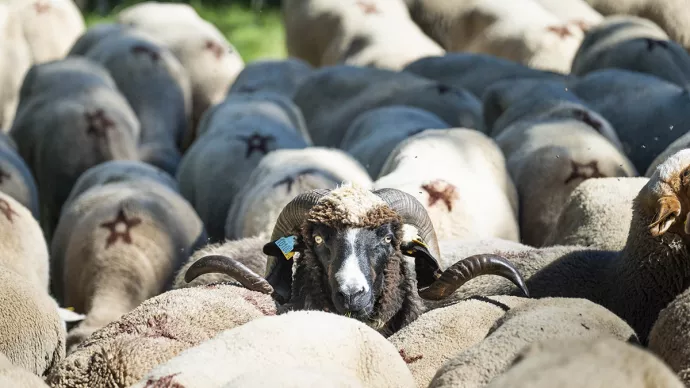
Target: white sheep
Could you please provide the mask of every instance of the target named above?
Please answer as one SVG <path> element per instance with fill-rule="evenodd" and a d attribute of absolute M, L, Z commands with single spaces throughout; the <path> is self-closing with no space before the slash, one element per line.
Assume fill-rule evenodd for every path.
<path fill-rule="evenodd" d="M 23 368 L 14 365 L 4 354 L 0 353 L 0 385 L 9 387 L 22 388 L 49 388 L 41 378 Z"/>
<path fill-rule="evenodd" d="M 525 278 L 531 296 L 536 298 L 555 296 L 589 299 L 605 307 L 621 317 L 632 326 L 643 344 L 647 343 L 650 330 L 660 311 L 685 289 L 688 262 L 686 252 L 684 221 L 687 217 L 688 210 L 680 207 L 686 200 L 686 187 L 690 187 L 690 150 L 683 150 L 673 155 L 661 164 L 633 201 L 633 210 L 629 234 L 624 248 L 620 252 L 605 251 L 574 246 L 560 246 L 515 252 L 503 249 L 498 256 L 510 260 Z M 460 298 L 475 295 L 496 295 L 516 293 L 520 290 L 501 280 L 488 277 L 465 283 L 460 289 L 444 288 L 446 292 L 457 290 L 454 296 Z M 463 249 L 471 248 L 472 243 L 468 242 Z M 490 253 L 493 249 L 485 249 L 484 253 Z M 466 255 L 459 254 L 460 259 Z"/>
<path fill-rule="evenodd" d="M 22 23 L 24 36 L 30 48 L 32 59 L 32 63 L 37 64 L 43 63 L 64 58 L 78 37 L 82 35 L 86 28 L 82 14 L 72 0 L 36 0 L 32 1 L 18 0 L 9 0 L 12 12 L 16 12 Z"/>
<path fill-rule="evenodd" d="M 575 117 L 547 117 L 519 120 L 504 130 L 495 140 L 505 155 L 507 168 L 517 189 L 520 200 L 520 227 L 522 240 L 528 245 L 541 246 L 548 235 L 544 231 L 549 231 L 554 228 L 562 208 L 574 188 L 584 180 L 592 178 L 637 176 L 637 172 L 630 161 L 615 146 L 588 124 Z"/>
<path fill-rule="evenodd" d="M 292 97 L 301 83 L 313 70 L 309 64 L 302 60 L 295 58 L 290 58 L 283 60 L 261 60 L 250 63 L 238 74 L 231 87 L 229 93 L 241 92 L 273 91 L 284 95 L 290 98 Z"/>
<path fill-rule="evenodd" d="M 244 186 L 252 171 L 264 156 L 274 150 L 283 148 L 296 149 L 308 147 L 306 139 L 293 126 L 274 119 L 270 116 L 261 114 L 245 115 L 233 120 L 233 114 L 238 112 L 232 108 L 227 112 L 220 106 L 205 123 L 206 130 L 201 130 L 202 134 L 192 145 L 182 159 L 177 175 L 182 195 L 192 204 L 203 222 L 212 241 L 216 242 L 224 240 L 226 219 L 233 199 Z"/>
<path fill-rule="evenodd" d="M 441 44 L 447 51 L 481 53 L 488 54 L 515 61 L 534 68 L 569 73 L 572 59 L 583 37 L 582 29 L 574 24 L 565 23 L 535 0 L 493 1 L 476 0 L 459 2 L 449 2 L 442 0 L 417 0 L 412 2 L 410 9 L 413 18 L 428 35 Z"/>
<path fill-rule="evenodd" d="M 622 386 L 633 388 L 654 388 L 658 387 L 679 388 L 684 386 L 667 366 L 658 357 L 634 344 L 627 343 L 618 339 L 605 337 L 584 339 L 576 337 L 563 336 L 558 338 L 537 342 L 525 347 L 515 359 L 510 369 L 490 382 L 486 388 L 531 387 L 551 387 L 574 388 L 578 387 L 603 388 Z"/>
<path fill-rule="evenodd" d="M 201 21 L 202 19 L 190 4 L 178 3 L 170 3 L 155 1 L 144 1 L 125 8 L 117 14 L 118 21 L 125 24 L 136 25 L 150 23 L 167 23 L 186 22 Z"/>
<path fill-rule="evenodd" d="M 428 388 L 471 387 L 482 387 L 507 370 L 515 357 L 525 346 L 535 342 L 567 336 L 585 340 L 593 338 L 614 338 L 622 341 L 637 340 L 634 330 L 620 318 L 605 308 L 588 300 L 563 298 L 545 298 L 537 300 L 531 300 L 509 310 L 495 323 L 484 340 L 460 353 L 447 362 L 438 370 Z"/>
<path fill-rule="evenodd" d="M 410 18 L 401 0 L 374 1 L 368 0 L 347 0 L 342 17 L 349 20 L 343 20 L 335 24 L 336 28 L 335 33 L 323 54 L 320 65 L 325 66 L 340 63 L 357 66 L 383 68 L 394 70 L 401 70 L 409 63 L 421 58 L 434 55 L 441 55 L 446 52 L 435 42 L 423 33 L 420 29 Z"/>
<path fill-rule="evenodd" d="M 65 206 L 56 230 L 51 249 L 53 292 L 65 305 L 74 307 L 75 311 L 86 314 L 86 319 L 76 328 L 71 330 L 67 338 L 67 347 L 71 348 L 87 337 L 94 331 L 132 310 L 143 301 L 164 291 L 171 283 L 174 273 L 193 250 L 205 242 L 205 235 L 202 223 L 189 203 L 184 200 L 178 192 L 154 179 L 137 178 L 113 181 L 92 180 L 93 185 Z M 77 183 L 81 191 L 85 185 Z M 101 168 L 102 173 L 107 173 L 107 168 Z"/>
<path fill-rule="evenodd" d="M 316 189 L 332 189 L 344 182 L 350 182 L 366 187 L 371 187 L 372 180 L 360 163 L 342 150 L 317 147 L 310 147 L 302 149 L 286 149 L 273 151 L 264 157 L 254 169 L 242 188 L 233 199 L 229 209 L 225 226 L 225 238 L 236 239 L 261 235 L 270 236 L 281 211 L 296 195 Z"/>
<path fill-rule="evenodd" d="M 638 177 L 588 179 L 576 186 L 563 206 L 554 228 L 547 232 L 548 237 L 544 241 L 543 246 L 566 245 L 575 245 L 597 249 L 619 251 L 623 249 L 628 237 L 632 214 L 633 200 L 649 179 Z"/>
<path fill-rule="evenodd" d="M 17 143 L 19 153 L 26 162 L 37 181 L 41 206 L 40 212 L 41 224 L 47 239 L 50 243 L 63 204 L 77 178 L 89 168 L 104 161 L 120 159 L 136 160 L 139 134 L 139 122 L 125 98 L 104 78 L 93 72 L 92 66 L 84 66 L 84 60 L 72 59 L 63 64 L 56 62 L 48 63 L 34 73 L 30 71 L 25 80 L 28 84 L 25 90 L 27 97 L 21 100 L 17 116 L 9 133 Z M 41 93 L 39 88 L 44 85 L 57 85 Z"/>
<path fill-rule="evenodd" d="M 510 296 L 468 298 L 446 307 L 440 307 L 423 314 L 416 320 L 388 338 L 398 350 L 414 376 L 417 387 L 424 388 L 428 386 L 437 370 L 447 361 L 453 358 L 456 354 L 481 342 L 485 338 L 496 321 L 511 309 L 529 301 L 529 299 Z"/>
<path fill-rule="evenodd" d="M 403 69 L 405 73 L 410 73 L 427 78 L 461 89 L 466 89 L 481 99 L 485 90 L 492 84 L 501 80 L 521 78 L 540 79 L 558 81 L 565 80 L 562 74 L 534 69 L 510 60 L 485 54 L 462 52 L 464 53 L 451 53 L 441 56 L 423 58 L 411 63 Z"/>
<path fill-rule="evenodd" d="M 24 206 L 30 210 L 34 218 L 39 219 L 39 209 L 38 194 L 36 182 L 32 174 L 27 165 L 17 152 L 17 147 L 13 139 L 0 131 L 0 191 L 12 197 Z"/>
<path fill-rule="evenodd" d="M 186 71 L 173 54 L 166 48 L 144 34 L 127 31 L 109 35 L 86 52 L 85 56 L 102 65 L 108 70 L 116 83 L 118 89 L 128 101 L 140 122 L 140 136 L 139 151 L 141 160 L 156 166 L 174 176 L 181 157 L 179 149 L 184 140 L 191 137 L 191 121 L 192 99 L 190 81 Z"/>
<path fill-rule="evenodd" d="M 684 47 L 671 40 L 662 29 L 649 20 L 635 17 L 619 16 L 606 18 L 605 22 L 595 27 L 588 32 L 573 60 L 572 69 L 572 74 L 579 76 L 598 70 L 608 68 L 616 68 L 650 74 L 683 87 L 690 86 L 690 57 Z"/>
<path fill-rule="evenodd" d="M 391 105 L 367 111 L 361 114 L 355 119 L 347 130 L 339 147 L 346 151 L 359 161 L 367 170 L 372 177 L 378 177 L 382 167 L 391 151 L 403 140 L 426 129 L 449 129 L 449 125 L 436 115 L 423 109 L 399 105 Z"/>
<path fill-rule="evenodd" d="M 181 353 L 176 357 L 152 370 L 132 388 L 140 388 L 162 381 L 179 384 L 189 388 L 202 387 L 207 388 L 220 387 L 246 374 L 262 374 L 276 366 L 317 370 L 338 379 L 344 377 L 349 381 L 356 381 L 364 387 L 388 387 L 403 388 L 414 387 L 414 380 L 404 361 L 392 344 L 375 331 L 357 320 L 319 311 L 298 311 L 272 317 L 262 318 L 221 333 L 211 340 Z"/>
<path fill-rule="evenodd" d="M 593 26 L 597 25 L 604 20 L 604 16 L 591 7 L 585 0 L 535 0 L 547 10 L 560 18 L 563 22 L 567 23 L 569 22 L 578 25 L 583 31 L 587 31 Z"/>
<path fill-rule="evenodd" d="M 605 69 L 596 71 L 570 81 L 568 87 L 589 106 L 607 119 L 616 130 L 626 155 L 640 172 L 646 171 L 654 158 L 674 141 L 686 132 L 683 126 L 688 120 L 690 112 L 690 100 L 688 96 L 688 90 L 654 76 L 630 71 L 615 69 Z"/>
<path fill-rule="evenodd" d="M 390 154 L 374 184 L 374 188 L 393 188 L 402 190 L 413 196 L 423 204 L 429 214 L 439 239 L 500 238 L 515 241 L 519 241 L 519 231 L 517 221 L 517 193 L 506 169 L 504 156 L 494 141 L 478 131 L 454 128 L 426 130 L 401 142 Z"/>
<path fill-rule="evenodd" d="M 135 383 L 154 367 L 174 357 L 184 350 L 209 340 L 224 330 L 243 325 L 253 320 L 277 313 L 275 303 L 269 296 L 232 285 L 217 284 L 170 291 L 149 299 L 130 312 L 96 332 L 77 347 L 51 372 L 46 381 L 54 388 L 126 388 Z"/>
<path fill-rule="evenodd" d="M 31 51 L 23 34 L 22 24 L 19 17 L 8 2 L 3 2 L 0 6 L 0 38 L 4 43 L 0 51 L 4 59 L 0 64 L 0 84 L 2 88 L 0 95 L 0 132 L 6 132 L 10 127 L 14 118 L 17 107 L 19 92 L 24 76 L 29 69 L 32 63 Z"/>

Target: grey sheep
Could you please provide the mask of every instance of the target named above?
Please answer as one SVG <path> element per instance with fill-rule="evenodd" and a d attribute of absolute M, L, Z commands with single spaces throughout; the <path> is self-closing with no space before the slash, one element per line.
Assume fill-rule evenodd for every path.
<path fill-rule="evenodd" d="M 453 87 L 467 90 L 474 94 L 477 98 L 481 99 L 486 88 L 492 84 L 501 80 L 521 78 L 540 79 L 558 81 L 564 80 L 564 76 L 560 74 L 531 68 L 516 62 L 486 54 L 464 53 L 448 53 L 443 56 L 434 56 L 420 59 L 406 66 L 402 71 L 435 80 Z"/>
<path fill-rule="evenodd" d="M 555 226 L 548 234 L 543 246 L 566 245 L 575 245 L 597 249 L 613 251 L 619 251 L 623 249 L 628 237 L 634 199 L 642 188 L 648 182 L 648 178 L 634 177 L 587 179 L 574 188 L 562 209 Z"/>
<path fill-rule="evenodd" d="M 234 198 L 229 209 L 225 225 L 225 238 L 234 239 L 263 235 L 269 237 L 282 210 L 296 195 L 316 189 L 332 189 L 344 182 L 349 182 L 366 187 L 372 186 L 372 180 L 363 167 L 347 153 L 341 150 L 318 147 L 309 147 L 301 149 L 285 149 L 273 151 L 265 156 L 254 169 L 243 187 Z"/>
<path fill-rule="evenodd" d="M 690 24 L 690 14 L 684 2 L 675 0 L 584 0 L 591 6 L 603 15 L 632 15 L 649 19 L 658 25 L 675 41 L 683 45 L 686 49 L 690 49 L 690 35 L 686 27 Z"/>
<path fill-rule="evenodd" d="M 207 341 L 221 332 L 276 313 L 276 305 L 270 296 L 232 285 L 217 284 L 170 291 L 149 299 L 130 312 L 96 332 L 83 342 L 61 362 L 46 379 L 52 388 L 126 388 L 138 381 L 152 368 L 167 361 L 186 349 Z"/>
<path fill-rule="evenodd" d="M 345 133 L 340 147 L 358 160 L 367 170 L 370 176 L 377 178 L 387 158 L 399 143 L 409 137 L 427 129 L 447 129 L 451 126 L 431 112 L 418 108 L 400 105 L 392 105 L 365 111 L 354 120 Z"/>
<path fill-rule="evenodd" d="M 555 114 L 550 117 L 520 120 L 508 127 L 494 139 L 505 155 L 506 166 L 517 189 L 520 201 L 520 228 L 522 241 L 531 246 L 542 246 L 547 236 L 544 232 L 554 228 L 562 208 L 574 188 L 584 180 L 592 178 L 637 176 L 637 172 L 630 161 L 610 142 L 587 123 L 579 119 L 573 110 L 570 117 L 559 117 Z"/>
<path fill-rule="evenodd" d="M 199 130 L 200 136 L 188 150 L 181 161 L 177 176 L 182 194 L 194 207 L 204 224 L 212 242 L 222 241 L 225 236 L 225 225 L 230 207 L 235 196 L 245 185 L 253 170 L 265 155 L 277 149 L 301 149 L 309 145 L 298 129 L 282 120 L 276 120 L 274 115 L 266 115 L 261 112 L 245 115 L 230 102 L 234 95 L 230 95 L 227 102 L 209 112 L 210 118 L 204 119 Z M 241 116 L 234 120 L 235 113 Z"/>
<path fill-rule="evenodd" d="M 493 326 L 484 340 L 456 355 L 439 369 L 430 384 L 428 388 L 457 387 L 483 387 L 510 367 L 513 360 L 524 347 L 538 341 L 553 340 L 566 336 L 584 340 L 595 338 L 612 338 L 623 341 L 638 342 L 633 329 L 616 315 L 599 305 L 583 299 L 553 298 L 545 298 L 526 302 L 507 311 Z"/>
<path fill-rule="evenodd" d="M 477 276 L 495 274 L 508 278 L 528 293 L 527 289 L 522 287 L 522 279 L 510 262 L 480 255 L 461 260 L 443 271 L 441 265 L 442 261 L 434 228 L 424 206 L 411 195 L 395 189 L 381 189 L 373 192 L 353 184 L 345 184 L 333 190 L 314 190 L 297 196 L 282 210 L 269 242 L 262 250 L 269 255 L 265 279 L 231 257 L 216 255 L 203 257 L 190 266 L 185 275 L 185 281 L 189 282 L 206 273 L 220 273 L 232 276 L 245 287 L 272 295 L 280 304 L 280 311 L 301 310 L 323 310 L 349 316 L 364 322 L 385 336 L 389 336 L 413 321 L 422 313 L 447 296 L 461 284 Z"/>
<path fill-rule="evenodd" d="M 615 338 L 591 338 L 563 337 L 537 342 L 523 349 L 515 359 L 510 369 L 490 382 L 486 388 L 527 387 L 548 387 L 577 388 L 581 387 L 596 388 L 606 388 L 616 386 L 623 386 L 633 388 L 655 388 L 659 387 L 680 388 L 684 386 L 667 366 L 657 357 L 650 352 Z"/>
<path fill-rule="evenodd" d="M 622 150 L 623 146 L 613 126 L 601 115 L 596 112 L 569 90 L 564 83 L 557 81 L 533 79 L 517 79 L 496 82 L 486 89 L 482 100 L 485 125 L 492 137 L 496 138 L 515 123 L 520 121 L 525 122 L 549 119 L 575 119 L 590 127 L 599 133 L 612 143 L 615 147 Z"/>
<path fill-rule="evenodd" d="M 166 290 L 172 282 L 174 274 L 191 252 L 205 242 L 206 238 L 202 223 L 189 203 L 184 200 L 178 192 L 154 179 L 138 178 L 102 183 L 93 179 L 93 186 L 67 204 L 62 213 L 51 248 L 53 292 L 65 305 L 74 307 L 75 311 L 86 314 L 85 320 L 77 327 L 69 332 L 67 339 L 68 351 L 95 331 L 130 311 L 145 300 Z M 76 187 L 83 189 L 84 185 L 77 183 Z M 104 167 L 101 172 L 108 173 Z"/>
<path fill-rule="evenodd" d="M 38 194 L 36 182 L 32 174 L 24 160 L 19 156 L 16 145 L 12 138 L 0 131 L 0 191 L 12 197 L 24 206 L 30 210 L 34 218 L 39 219 L 39 209 Z"/>
<path fill-rule="evenodd" d="M 181 158 L 180 148 L 185 138 L 190 138 L 192 100 L 189 76 L 175 56 L 166 48 L 142 33 L 122 32 L 108 36 L 92 47 L 84 56 L 104 66 L 115 80 L 118 89 L 127 100 L 139 119 L 140 127 L 140 137 L 139 148 L 140 160 L 156 166 L 174 176 Z"/>
<path fill-rule="evenodd" d="M 471 93 L 410 74 L 390 72 L 379 69 L 363 69 L 341 66 L 316 71 L 303 83 L 294 97 L 295 103 L 301 108 L 314 143 L 321 146 L 336 147 L 341 143 L 346 131 L 358 115 L 369 110 L 389 105 L 404 105 L 424 109 L 437 115 L 452 127 L 482 129 L 481 112 L 481 104 Z"/>
<path fill-rule="evenodd" d="M 186 350 L 174 358 L 148 372 L 133 388 L 144 388 L 148 385 L 168 383 L 191 388 L 218 388 L 230 386 L 247 386 L 237 382 L 246 379 L 248 375 L 260 375 L 278 365 L 294 368 L 305 368 L 330 375 L 333 381 L 359 382 L 358 387 L 375 388 L 413 388 L 414 382 L 411 373 L 393 345 L 372 329 L 353 319 L 319 311 L 297 311 L 285 314 L 258 319 L 230 330 L 225 330 L 212 339 L 192 348 Z M 263 378 L 258 386 L 266 386 Z"/>
<path fill-rule="evenodd" d="M 499 319 L 509 310 L 529 301 L 529 299 L 510 296 L 468 298 L 446 307 L 441 307 L 425 313 L 408 326 L 388 338 L 396 347 L 407 364 L 415 379 L 418 388 L 427 388 L 437 370 L 447 361 L 451 359 L 458 353 L 483 341 L 494 324 Z"/>
<path fill-rule="evenodd" d="M 102 40 L 109 37 L 114 34 L 118 34 L 123 32 L 129 30 L 131 26 L 119 23 L 99 23 L 88 28 L 75 42 L 70 49 L 68 56 L 83 56 Z"/>
<path fill-rule="evenodd" d="M 14 365 L 4 354 L 0 353 L 0 385 L 9 387 L 22 388 L 49 388 L 42 379 L 25 369 Z"/>
<path fill-rule="evenodd" d="M 295 58 L 289 58 L 284 60 L 261 60 L 253 62 L 247 65 L 237 76 L 229 90 L 229 93 L 242 92 L 273 91 L 284 95 L 290 98 L 294 95 L 300 85 L 313 70 L 309 64 L 302 60 Z"/>
<path fill-rule="evenodd" d="M 690 109 L 690 93 L 685 89 L 654 76 L 617 69 L 607 69 L 596 71 L 570 81 L 568 87 L 589 106 L 607 119 L 616 129 L 626 155 L 640 172 L 646 171 L 655 157 L 663 151 L 671 143 L 686 132 L 683 126 L 688 120 Z"/>
<path fill-rule="evenodd" d="M 662 29 L 649 20 L 635 17 L 615 16 L 606 19 L 605 22 L 588 31 L 573 60 L 572 74 L 579 76 L 601 69 L 614 68 L 650 74 L 683 87 L 690 86 L 690 56 L 683 46 L 671 40 Z"/>
<path fill-rule="evenodd" d="M 139 136 L 139 122 L 126 100 L 110 83 L 107 78 L 101 78 L 87 65 L 82 72 L 82 60 L 69 60 L 76 65 L 72 71 L 65 70 L 71 66 L 65 63 L 62 70 L 49 71 L 49 67 L 63 67 L 59 62 L 47 63 L 32 76 L 31 71 L 25 79 L 29 84 L 25 90 L 28 97 L 20 101 L 20 109 L 9 133 L 17 143 L 19 153 L 26 162 L 37 182 L 41 206 L 40 213 L 41 224 L 47 239 L 50 243 L 63 204 L 76 180 L 87 169 L 104 161 L 123 159 L 138 160 L 137 148 Z M 59 85 L 46 93 L 37 93 L 39 85 Z M 66 72 L 69 76 L 61 78 Z"/>
<path fill-rule="evenodd" d="M 511 261 L 525 278 L 532 297 L 559 297 L 586 298 L 607 308 L 625 320 L 635 331 L 643 344 L 647 344 L 649 332 L 660 311 L 685 289 L 688 262 L 685 227 L 688 210 L 680 207 L 687 200 L 685 192 L 690 185 L 690 150 L 683 150 L 670 157 L 660 166 L 634 199 L 630 231 L 624 248 L 620 252 L 595 250 L 574 246 L 560 246 L 516 252 L 501 251 L 499 256 Z M 475 295 L 497 295 L 514 293 L 518 290 L 507 283 L 489 278 L 469 282 L 455 293 L 454 297 L 460 298 Z"/>

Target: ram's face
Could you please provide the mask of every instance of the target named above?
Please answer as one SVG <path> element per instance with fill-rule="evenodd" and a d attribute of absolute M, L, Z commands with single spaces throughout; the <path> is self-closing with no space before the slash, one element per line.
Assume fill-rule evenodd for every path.
<path fill-rule="evenodd" d="M 310 244 L 314 253 L 324 268 L 328 281 L 332 302 L 340 314 L 350 314 L 356 318 L 367 318 L 372 312 L 383 285 L 383 272 L 389 259 L 395 251 L 399 243 L 396 238 L 397 223 L 387 223 L 375 228 L 350 228 L 335 229 L 322 224 L 315 225 L 312 230 Z"/>

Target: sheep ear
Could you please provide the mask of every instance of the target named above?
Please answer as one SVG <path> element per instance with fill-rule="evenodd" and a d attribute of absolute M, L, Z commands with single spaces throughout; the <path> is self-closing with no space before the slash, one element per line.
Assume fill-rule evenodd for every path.
<path fill-rule="evenodd" d="M 297 251 L 303 250 L 303 246 L 297 236 L 292 235 L 283 237 L 268 243 L 263 246 L 263 253 L 274 258 L 273 265 L 270 269 L 265 278 L 279 296 L 285 301 L 290 300 L 292 285 L 292 259 Z"/>
<path fill-rule="evenodd" d="M 666 233 L 675 222 L 680 215 L 681 209 L 681 204 L 675 197 L 666 196 L 659 199 L 657 212 L 653 222 L 649 226 L 650 233 L 654 237 L 658 237 Z"/>
<path fill-rule="evenodd" d="M 418 285 L 418 289 L 426 287 L 430 285 L 440 277 L 441 273 L 441 269 L 438 261 L 429 250 L 427 245 L 419 238 L 406 242 L 401 245 L 401 250 L 406 256 L 414 257 L 415 261 L 415 268 Z"/>

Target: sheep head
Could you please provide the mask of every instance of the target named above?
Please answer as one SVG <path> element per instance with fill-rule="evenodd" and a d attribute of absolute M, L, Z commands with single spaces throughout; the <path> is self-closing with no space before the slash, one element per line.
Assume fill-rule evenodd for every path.
<path fill-rule="evenodd" d="M 479 275 L 494 274 L 508 278 L 527 293 L 522 277 L 507 260 L 491 255 L 479 255 L 464 259 L 442 272 L 437 259 L 440 255 L 436 234 L 424 206 L 411 195 L 395 189 L 382 189 L 373 192 L 353 185 L 344 185 L 334 190 L 316 190 L 298 195 L 283 209 L 276 223 L 271 240 L 262 250 L 269 256 L 265 280 L 256 274 L 249 276 L 234 259 L 225 258 L 219 263 L 215 257 L 202 258 L 190 267 L 184 278 L 187 282 L 204 273 L 219 272 L 239 276 L 238 280 L 246 287 L 272 294 L 280 302 L 289 302 L 293 297 L 293 279 L 300 276 L 296 271 L 293 276 L 293 262 L 309 260 L 310 265 L 317 266 L 318 277 L 310 280 L 328 289 L 313 291 L 317 293 L 326 293 L 330 302 L 338 313 L 359 317 L 369 317 L 381 298 L 384 282 L 392 280 L 385 277 L 386 267 L 391 274 L 390 263 L 405 256 L 414 258 L 417 293 L 423 298 L 436 300 L 445 298 L 467 281 Z"/>
<path fill-rule="evenodd" d="M 647 184 L 643 189 L 638 197 L 638 201 L 642 201 L 640 209 L 654 215 L 649 228 L 650 234 L 654 237 L 659 237 L 669 232 L 685 238 L 690 234 L 690 150 L 686 149 L 678 152 L 670 157 L 663 163 L 658 166 Z"/>

